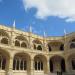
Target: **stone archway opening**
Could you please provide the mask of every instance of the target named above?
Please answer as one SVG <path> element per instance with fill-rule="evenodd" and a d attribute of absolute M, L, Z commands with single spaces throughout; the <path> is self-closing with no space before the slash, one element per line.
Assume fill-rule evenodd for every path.
<path fill-rule="evenodd" d="M 59 72 L 65 72 L 65 61 L 63 57 L 59 56 L 56 55 L 56 56 L 51 57 L 50 62 L 49 60 L 50 68 L 50 72 L 54 73 Z"/>
<path fill-rule="evenodd" d="M 8 45 L 10 41 L 9 35 L 5 30 L 1 29 L 0 30 L 0 40 L 1 44 L 5 44 Z"/>
<path fill-rule="evenodd" d="M 68 60 L 66 61 L 68 61 L 67 65 L 68 63 L 68 68 L 71 72 L 75 72 L 75 53 L 73 53 L 68 56 Z"/>
<path fill-rule="evenodd" d="M 8 44 L 8 39 L 6 38 L 2 38 L 1 43 L 4 44 Z"/>
<path fill-rule="evenodd" d="M 29 44 L 27 38 L 26 38 L 22 35 L 18 35 L 20 36 L 16 36 L 15 39 L 15 46 L 16 46 L 24 48 L 28 48 L 29 46 Z"/>
<path fill-rule="evenodd" d="M 34 58 L 34 66 L 35 74 L 40 75 L 38 74 L 43 74 L 43 75 L 47 73 L 47 60 L 45 56 L 43 55 L 36 55 Z"/>
<path fill-rule="evenodd" d="M 54 41 L 50 41 L 48 44 L 48 50 L 51 51 L 64 51 L 64 44 L 60 41 L 52 40 Z"/>
<path fill-rule="evenodd" d="M 8 70 L 9 62 L 10 56 L 8 52 L 2 49 L 0 49 L 0 75 L 6 75 Z"/>
<path fill-rule="evenodd" d="M 21 75 L 25 75 L 29 74 L 30 70 L 30 66 L 31 68 L 30 63 L 31 59 L 29 55 L 30 54 L 24 53 L 18 53 L 14 56 L 13 63 L 13 67 L 14 75 L 19 75 L 17 74 Z"/>
<path fill-rule="evenodd" d="M 39 39 L 35 39 L 34 41 L 33 39 L 33 46 L 35 50 L 43 51 L 41 50 L 43 50 L 43 46 L 41 41 Z"/>

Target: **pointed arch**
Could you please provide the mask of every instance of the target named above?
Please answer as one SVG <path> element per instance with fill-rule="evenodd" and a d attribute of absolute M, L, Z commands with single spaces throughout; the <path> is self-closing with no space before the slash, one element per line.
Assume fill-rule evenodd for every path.
<path fill-rule="evenodd" d="M 75 38 L 72 38 L 70 41 L 70 49 L 71 49 L 75 48 Z"/>
<path fill-rule="evenodd" d="M 17 40 L 15 40 L 15 46 L 21 47 L 20 46 L 20 42 Z"/>
<path fill-rule="evenodd" d="M 26 42 L 22 42 L 21 45 L 21 47 L 26 48 L 27 48 L 27 46 Z"/>
<path fill-rule="evenodd" d="M 9 39 L 10 41 L 9 37 L 9 35 L 5 30 L 1 29 L 0 29 L 0 37 L 1 39 L 0 40 L 2 44 L 9 44 Z"/>
<path fill-rule="evenodd" d="M 62 56 L 56 55 L 55 55 L 51 57 L 49 62 L 50 64 L 50 71 L 53 72 L 65 72 L 66 71 L 65 68 L 65 60 Z"/>
<path fill-rule="evenodd" d="M 64 43 L 60 41 L 56 40 L 58 41 L 54 40 L 49 42 L 48 41 L 47 47 L 48 45 L 48 50 L 51 51 L 55 50 L 59 50 L 63 51 L 64 49 Z"/>
<path fill-rule="evenodd" d="M 26 71 L 30 70 L 30 61 L 31 59 L 29 54 L 21 52 L 17 53 L 16 53 L 13 60 L 13 70 L 19 70 L 17 71 L 21 70 Z"/>
<path fill-rule="evenodd" d="M 47 73 L 47 60 L 45 56 L 41 54 L 39 54 L 35 56 L 34 59 L 34 69 L 37 71 L 44 71 L 42 72 Z"/>
<path fill-rule="evenodd" d="M 69 70 L 71 71 L 75 71 L 75 53 L 74 52 L 70 54 L 69 53 L 67 60 L 69 62 L 67 62 Z"/>
<path fill-rule="evenodd" d="M 49 52 L 52 51 L 51 45 L 49 43 L 47 44 Z"/>
<path fill-rule="evenodd" d="M 33 42 L 34 49 L 39 50 L 41 50 L 42 52 L 43 47 L 42 42 L 38 39 L 34 39 Z"/>
<path fill-rule="evenodd" d="M 29 44 L 27 39 L 22 35 L 18 35 L 20 36 L 16 36 L 15 39 L 15 44 L 17 42 L 19 46 L 24 48 L 28 48 Z M 16 42 L 16 40 L 17 40 L 17 41 Z"/>
<path fill-rule="evenodd" d="M 5 31 L 6 30 L 0 29 L 0 36 L 5 36 L 9 38 L 9 34 Z"/>
<path fill-rule="evenodd" d="M 8 38 L 3 37 L 1 40 L 1 43 L 4 44 L 8 44 Z"/>
<path fill-rule="evenodd" d="M 7 65 L 9 65 L 10 53 L 5 50 L 4 50 L 0 48 L 0 70 L 5 70 L 5 72 L 7 68 L 8 70 L 7 66 L 8 67 Z"/>

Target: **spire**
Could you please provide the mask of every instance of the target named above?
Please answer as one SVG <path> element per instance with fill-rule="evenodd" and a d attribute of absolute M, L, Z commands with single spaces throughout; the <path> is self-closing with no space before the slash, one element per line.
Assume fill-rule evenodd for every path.
<path fill-rule="evenodd" d="M 15 23 L 15 19 L 13 23 L 13 28 L 15 28 L 16 27 Z"/>
<path fill-rule="evenodd" d="M 30 24 L 30 26 L 29 31 L 32 32 L 32 28 Z"/>
<path fill-rule="evenodd" d="M 65 29 L 64 28 L 64 32 L 65 42 L 66 40 L 66 34 L 67 34 Z"/>
<path fill-rule="evenodd" d="M 65 28 L 64 31 L 65 36 L 67 34 Z"/>
<path fill-rule="evenodd" d="M 46 32 L 44 30 L 44 37 L 46 37 Z"/>

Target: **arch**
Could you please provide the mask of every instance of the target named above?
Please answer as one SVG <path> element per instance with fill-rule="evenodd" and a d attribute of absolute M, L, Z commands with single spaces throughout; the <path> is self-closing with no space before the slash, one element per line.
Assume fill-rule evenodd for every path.
<path fill-rule="evenodd" d="M 19 40 L 17 41 L 21 42 L 23 42 L 19 45 L 23 47 L 25 46 L 28 47 L 29 44 L 27 39 L 22 35 L 18 35 L 20 36 L 16 36 L 15 39 L 15 40 Z"/>
<path fill-rule="evenodd" d="M 48 46 L 47 44 L 49 52 L 52 50 L 51 47 L 51 46 L 48 42 Z"/>
<path fill-rule="evenodd" d="M 38 57 L 43 59 L 42 60 L 42 61 L 46 60 L 47 62 L 46 56 L 42 54 L 38 54 L 34 56 L 34 59 Z"/>
<path fill-rule="evenodd" d="M 39 39 L 35 39 L 34 38 L 33 43 L 42 44 L 42 43 Z"/>
<path fill-rule="evenodd" d="M 26 39 L 27 38 L 22 35 L 18 35 L 20 36 L 17 36 L 14 38 L 22 41 L 29 41 Z"/>
<path fill-rule="evenodd" d="M 75 48 L 75 43 L 71 43 L 70 45 L 70 49 L 71 49 Z"/>
<path fill-rule="evenodd" d="M 75 42 L 75 37 L 70 37 L 68 42 Z"/>
<path fill-rule="evenodd" d="M 71 55 L 70 53 L 67 59 L 67 62 L 69 70 L 71 71 L 75 71 L 75 53 L 71 53 Z"/>
<path fill-rule="evenodd" d="M 13 70 L 19 70 L 26 71 L 30 70 L 30 59 L 31 61 L 30 55 L 26 53 L 23 53 L 19 52 L 21 53 L 16 53 L 14 57 L 13 64 Z"/>
<path fill-rule="evenodd" d="M 5 31 L 6 30 L 0 29 L 0 39 L 1 37 L 0 42 L 3 44 L 9 44 L 9 39 L 10 41 L 9 34 Z"/>
<path fill-rule="evenodd" d="M 70 41 L 75 42 L 75 38 Z"/>
<path fill-rule="evenodd" d="M 22 42 L 21 45 L 21 47 L 26 48 L 27 48 L 27 44 L 24 42 Z"/>
<path fill-rule="evenodd" d="M 34 49 L 38 50 L 42 50 L 43 46 L 42 47 L 42 43 L 39 39 L 35 39 L 34 41 L 33 39 L 33 43 Z"/>
<path fill-rule="evenodd" d="M 70 41 L 70 49 L 75 48 L 75 38 L 72 38 Z"/>
<path fill-rule="evenodd" d="M 49 41 L 48 44 L 50 44 L 52 47 L 52 45 L 55 46 L 53 45 L 57 46 L 61 44 L 62 44 L 62 42 L 58 40 L 52 40 L 54 41 Z"/>
<path fill-rule="evenodd" d="M 37 50 L 42 50 L 42 49 L 41 45 L 38 45 L 37 48 Z"/>
<path fill-rule="evenodd" d="M 69 41 L 69 48 L 71 49 L 75 48 L 75 37 L 72 37 Z"/>
<path fill-rule="evenodd" d="M 59 50 L 63 51 L 64 50 L 64 46 L 63 42 L 59 41 L 55 41 L 57 40 L 53 41 L 55 40 L 48 42 L 47 46 L 48 44 L 48 50 L 50 51 L 55 50 Z"/>
<path fill-rule="evenodd" d="M 45 56 L 40 54 L 39 54 L 35 56 L 34 59 L 34 69 L 37 71 L 44 71 L 42 72 L 47 73 L 47 60 Z"/>
<path fill-rule="evenodd" d="M 62 51 L 64 50 L 64 44 L 61 44 L 59 49 Z"/>
<path fill-rule="evenodd" d="M 5 30 L 1 29 L 0 30 L 0 36 L 4 36 L 9 37 L 9 35 Z"/>
<path fill-rule="evenodd" d="M 20 42 L 17 40 L 15 40 L 15 46 L 21 47 L 20 46 Z"/>
<path fill-rule="evenodd" d="M 5 70 L 5 72 L 8 68 L 10 56 L 9 52 L 6 51 L 0 48 L 0 70 Z"/>
<path fill-rule="evenodd" d="M 1 39 L 1 43 L 4 44 L 8 44 L 8 38 L 5 38 L 5 37 Z"/>
<path fill-rule="evenodd" d="M 51 56 L 50 59 L 57 58 L 63 58 L 63 59 L 65 58 L 61 55 L 56 55 L 58 54 Z"/>
<path fill-rule="evenodd" d="M 50 64 L 50 71 L 53 72 L 65 72 L 65 60 L 62 56 L 56 55 L 55 55 L 51 57 L 49 62 Z"/>

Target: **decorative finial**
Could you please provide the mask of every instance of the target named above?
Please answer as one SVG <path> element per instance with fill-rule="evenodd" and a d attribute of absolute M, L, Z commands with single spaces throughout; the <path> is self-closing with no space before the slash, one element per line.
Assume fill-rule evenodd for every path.
<path fill-rule="evenodd" d="M 67 34 L 65 28 L 64 31 L 65 36 Z"/>
<path fill-rule="evenodd" d="M 32 28 L 30 24 L 30 26 L 29 31 L 32 32 Z"/>
<path fill-rule="evenodd" d="M 15 28 L 16 27 L 15 23 L 15 19 L 13 23 L 13 28 Z"/>
<path fill-rule="evenodd" d="M 44 30 L 44 37 L 46 37 L 46 32 Z"/>
<path fill-rule="evenodd" d="M 65 41 L 66 43 L 66 34 L 67 34 L 65 29 L 64 28 L 64 33 Z"/>

